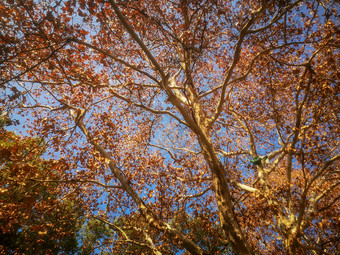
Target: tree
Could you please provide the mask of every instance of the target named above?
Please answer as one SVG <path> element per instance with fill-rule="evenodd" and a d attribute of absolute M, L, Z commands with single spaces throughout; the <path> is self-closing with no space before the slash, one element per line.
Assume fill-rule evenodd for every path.
<path fill-rule="evenodd" d="M 339 101 L 339 27 L 337 23 L 340 8 L 336 1 L 276 1 L 234 0 L 195 1 L 191 0 L 157 1 L 152 0 L 124 1 L 68 0 L 54 1 L 6 0 L 1 6 L 1 85 L 6 93 L 12 92 L 6 103 L 24 116 L 30 116 L 25 127 L 33 134 L 39 134 L 48 140 L 50 154 L 54 150 L 64 157 L 72 170 L 65 171 L 64 179 L 71 189 L 78 186 L 78 194 L 88 203 L 87 214 L 107 224 L 116 234 L 107 236 L 103 249 L 111 250 L 119 243 L 128 250 L 131 245 L 139 245 L 140 253 L 167 254 L 177 250 L 194 254 L 225 253 L 231 248 L 234 254 L 294 254 L 333 253 L 337 250 L 336 236 L 339 184 L 337 164 L 340 158 L 338 145 L 339 121 L 338 117 Z M 189 222 L 205 216 L 201 229 L 219 250 L 212 250 L 195 238 L 197 225 Z M 115 223 L 124 216 L 123 225 Z"/>
<path fill-rule="evenodd" d="M 1 118 L 3 124 L 0 128 L 0 162 L 1 166 L 0 183 L 0 201 L 1 205 L 0 214 L 0 254 L 55 254 L 61 251 L 68 254 L 74 254 L 78 249 L 77 233 L 82 223 L 81 220 L 82 212 L 80 204 L 75 200 L 70 200 L 66 197 L 60 197 L 61 190 L 60 185 L 35 182 L 33 178 L 53 179 L 57 177 L 57 173 L 65 166 L 62 161 L 52 160 L 44 160 L 40 157 L 44 148 L 41 138 L 23 138 L 15 134 L 4 129 L 6 119 Z"/>

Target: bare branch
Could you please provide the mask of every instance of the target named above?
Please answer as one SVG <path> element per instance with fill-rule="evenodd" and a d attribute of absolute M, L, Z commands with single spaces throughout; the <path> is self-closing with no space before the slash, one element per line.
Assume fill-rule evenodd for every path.
<path fill-rule="evenodd" d="M 200 197 L 207 193 L 210 189 L 211 191 L 211 187 L 208 187 L 208 188 L 197 194 L 184 196 L 185 195 L 181 195 L 179 201 L 183 200 L 187 200 L 188 199 Z"/>

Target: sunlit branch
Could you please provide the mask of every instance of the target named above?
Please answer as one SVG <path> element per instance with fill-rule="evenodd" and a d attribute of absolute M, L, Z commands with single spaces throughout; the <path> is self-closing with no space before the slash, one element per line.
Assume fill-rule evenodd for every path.
<path fill-rule="evenodd" d="M 274 161 L 272 165 L 268 170 L 264 170 L 265 172 L 268 176 L 268 180 L 271 173 L 275 170 L 277 166 L 282 160 L 285 156 L 286 154 L 284 150 L 285 147 L 284 147 L 280 149 L 269 154 L 269 155 L 272 154 L 271 157 L 271 159 L 280 154 L 276 154 L 277 152 L 282 150 L 281 155 Z M 256 185 L 260 180 L 258 177 L 252 184 L 252 186 Z M 238 201 L 244 201 L 247 197 L 247 196 L 243 198 L 242 199 L 242 195 Z"/>
<path fill-rule="evenodd" d="M 299 88 L 295 96 L 295 108 L 296 114 L 295 125 L 293 128 L 293 137 L 292 141 L 288 146 L 287 169 L 286 167 L 287 187 L 287 199 L 289 210 L 293 209 L 292 208 L 291 185 L 291 177 L 293 161 L 293 155 L 295 148 L 296 145 L 299 139 L 299 135 L 301 131 L 303 107 L 309 95 L 310 91 L 310 87 L 312 82 L 312 78 L 313 74 L 310 71 L 310 65 L 306 65 L 304 73 L 302 74 L 300 78 L 301 80 L 299 84 Z M 303 78 L 309 74 L 309 80 L 307 81 L 305 94 L 301 102 L 299 102 L 299 95 L 302 90 L 301 89 L 303 82 Z"/>
<path fill-rule="evenodd" d="M 180 91 L 180 90 L 184 88 L 177 86 L 176 80 L 175 80 L 178 75 L 179 75 L 182 70 L 182 68 L 180 68 L 178 72 L 168 79 L 169 83 L 168 86 L 172 91 L 175 95 L 183 104 L 188 105 L 190 104 L 190 100 L 187 99 Z"/>
<path fill-rule="evenodd" d="M 201 151 L 196 151 L 190 150 L 186 148 L 172 147 L 172 149 L 185 151 L 195 155 L 201 154 L 203 152 Z"/>
<path fill-rule="evenodd" d="M 54 183 L 90 183 L 95 184 L 104 188 L 105 188 L 112 189 L 110 188 L 117 189 L 122 189 L 122 186 L 116 185 L 108 185 L 100 182 L 96 180 L 90 180 L 84 179 L 86 180 L 78 179 L 60 180 L 46 180 L 30 178 L 31 179 L 26 179 L 29 181 L 40 182 L 45 183 L 49 183 L 53 182 Z"/>
<path fill-rule="evenodd" d="M 147 145 L 163 150 L 165 150 L 175 162 L 179 162 L 178 161 L 177 159 L 169 149 L 161 146 L 148 143 Z M 182 182 L 187 181 L 188 181 L 188 180 L 181 178 L 176 175 L 176 178 Z M 189 167 L 190 176 L 192 177 L 193 175 L 191 170 Z"/>
<path fill-rule="evenodd" d="M 308 223 L 311 219 L 311 215 L 316 209 L 315 207 L 317 202 L 324 196 L 330 192 L 332 190 L 339 185 L 339 182 L 335 183 L 325 190 L 318 196 L 314 193 L 312 195 L 310 199 L 310 204 L 308 209 L 306 213 L 304 209 L 307 199 L 307 195 L 315 180 L 317 180 L 332 163 L 340 159 L 340 155 L 337 155 L 331 159 L 326 162 L 321 168 L 310 180 L 307 184 L 301 195 L 300 210 L 298 219 L 299 227 L 302 222 L 303 216 L 305 213 L 306 215 L 306 222 Z"/>
<path fill-rule="evenodd" d="M 193 177 L 193 175 L 190 170 L 190 167 L 189 169 L 191 177 L 189 178 L 182 178 L 176 175 L 176 176 L 173 177 L 175 178 L 181 182 L 185 183 L 186 182 L 201 182 L 199 183 L 207 182 L 211 182 L 213 180 L 212 177 L 204 177 L 206 178 L 198 177 Z"/>
<path fill-rule="evenodd" d="M 42 84 L 41 83 L 41 87 L 46 91 L 58 102 L 62 105 L 67 105 L 68 107 L 69 108 L 74 109 L 74 107 L 72 107 L 69 103 L 68 101 L 66 104 L 65 100 L 61 99 L 58 99 L 52 91 Z"/>
<path fill-rule="evenodd" d="M 150 250 L 156 255 L 162 255 L 162 253 L 158 251 L 153 243 L 152 239 L 149 236 L 145 231 L 142 231 L 150 245 L 136 241 L 133 240 L 129 238 L 128 234 L 121 228 L 115 224 L 113 223 L 96 216 L 91 216 L 94 218 L 106 224 L 112 229 L 119 232 L 123 235 L 125 240 L 119 240 L 115 242 L 124 242 L 134 244 L 139 246 L 148 248 Z"/>
<path fill-rule="evenodd" d="M 157 250 L 153 250 L 155 249 L 153 248 L 149 245 L 145 243 L 143 243 L 129 239 L 125 240 L 119 240 L 115 242 L 118 243 L 120 242 L 125 243 L 129 243 L 143 247 L 145 247 L 152 251 L 153 254 L 162 255 L 162 253 Z"/>
<path fill-rule="evenodd" d="M 135 83 L 131 83 L 131 85 L 133 85 L 145 88 L 158 88 L 159 90 L 159 86 L 154 84 L 145 84 Z"/>
<path fill-rule="evenodd" d="M 134 30 L 127 21 L 124 16 L 121 12 L 116 4 L 114 0 L 109 0 L 110 5 L 111 5 L 118 17 L 121 22 L 127 31 L 130 35 L 137 43 L 139 45 L 158 72 L 164 82 L 166 80 L 166 76 L 163 70 L 147 47 L 139 37 Z"/>
<path fill-rule="evenodd" d="M 217 150 L 217 152 L 226 157 L 234 156 L 239 155 L 245 155 L 243 154 L 251 155 L 251 152 L 249 151 L 242 151 L 230 152 L 228 153 L 222 150 Z"/>
<path fill-rule="evenodd" d="M 318 202 L 320 200 L 326 195 L 330 192 L 335 188 L 340 185 L 340 181 L 337 182 L 333 184 L 328 188 L 325 190 L 319 195 L 315 198 L 316 202 Z"/>
<path fill-rule="evenodd" d="M 30 83 L 34 84 L 35 83 L 47 85 L 60 85 L 65 83 L 64 81 L 60 82 L 46 81 L 34 80 L 18 79 L 19 82 Z M 73 85 L 76 86 L 76 85 L 77 84 Z"/>
<path fill-rule="evenodd" d="M 235 185 L 241 189 L 251 193 L 256 193 L 254 192 L 260 193 L 260 190 L 257 189 L 241 183 L 231 180 L 231 183 L 235 184 Z"/>
<path fill-rule="evenodd" d="M 244 80 L 250 73 L 251 72 L 255 62 L 259 57 L 273 50 L 271 47 L 270 49 L 268 49 L 264 50 L 255 56 L 250 63 L 248 68 L 246 72 L 241 76 L 230 81 L 229 81 L 227 85 L 229 85 L 237 82 L 240 81 Z M 219 85 L 208 91 L 200 95 L 199 97 L 202 98 L 209 95 L 209 94 L 213 93 L 218 90 L 222 88 L 223 86 L 224 85 Z"/>
<path fill-rule="evenodd" d="M 168 152 L 172 159 L 176 160 L 176 159 L 172 153 L 168 148 L 162 147 L 163 146 L 148 143 L 147 145 L 158 148 L 164 150 Z M 185 151 L 192 154 L 197 155 L 201 153 L 201 151 L 198 152 L 190 150 L 186 148 L 170 147 L 175 150 L 180 150 Z"/>
<path fill-rule="evenodd" d="M 33 83 L 31 83 L 31 86 L 27 87 L 26 84 L 26 82 L 19 79 L 16 82 L 17 85 L 18 83 L 18 86 L 24 90 L 20 92 L 22 96 L 26 95 L 27 93 L 34 101 L 34 97 L 32 95 Z M 35 101 L 36 103 L 36 100 Z"/>
<path fill-rule="evenodd" d="M 86 107 L 87 111 L 88 110 L 92 107 L 109 99 L 111 99 L 115 97 L 113 96 L 107 96 L 109 97 L 104 97 L 103 99 L 96 101 L 88 105 L 90 106 Z"/>
<path fill-rule="evenodd" d="M 238 63 L 240 57 L 241 49 L 242 44 L 245 37 L 248 33 L 249 28 L 252 26 L 255 21 L 257 16 L 265 10 L 266 6 L 266 1 L 262 1 L 262 5 L 261 6 L 258 10 L 254 11 L 251 13 L 251 17 L 241 30 L 239 36 L 235 49 L 232 62 L 229 68 L 222 84 L 221 94 L 214 114 L 210 120 L 209 121 L 209 126 L 211 126 L 218 118 L 222 111 L 223 106 L 226 100 L 226 89 L 228 85 L 230 78 L 231 78 L 237 63 Z"/>
<path fill-rule="evenodd" d="M 70 105 L 66 103 L 63 103 L 63 106 L 59 107 L 53 107 L 45 105 L 35 104 L 36 105 L 26 106 L 25 104 L 21 103 L 19 106 L 21 107 L 19 108 L 29 109 L 33 109 L 38 108 L 47 109 L 51 111 L 51 112 L 55 111 L 66 110 L 77 110 L 77 108 Z M 64 132 L 71 130 L 73 130 L 72 131 L 69 137 L 66 142 L 71 138 L 73 134 L 76 129 L 76 125 L 74 125 L 71 127 L 59 129 Z M 61 102 L 61 101 L 57 99 L 59 102 L 60 104 Z M 36 101 L 35 99 L 34 101 Z"/>
<path fill-rule="evenodd" d="M 254 138 L 249 126 L 249 125 L 245 119 L 237 113 L 236 112 L 229 109 L 229 110 L 233 115 L 246 133 L 248 134 L 249 138 L 250 145 L 251 151 L 251 155 L 255 157 L 256 155 L 257 157 L 257 152 Z"/>
<path fill-rule="evenodd" d="M 283 149 L 283 151 L 279 157 L 274 161 L 272 167 L 269 167 L 271 168 L 267 170 L 268 174 L 268 175 L 273 171 L 274 171 L 277 166 L 286 155 L 286 153 Z"/>
<path fill-rule="evenodd" d="M 284 139 L 281 133 L 278 121 L 277 122 L 277 118 L 274 118 L 274 120 L 277 136 L 278 134 L 278 144 L 282 146 L 283 144 Z"/>
<path fill-rule="evenodd" d="M 77 108 L 68 105 L 64 105 L 60 107 L 53 107 L 46 105 L 35 104 L 35 105 L 28 106 L 24 104 L 21 104 L 20 107 L 28 109 L 41 108 L 49 109 L 51 111 L 55 111 L 71 109 L 75 109 Z"/>
<path fill-rule="evenodd" d="M 163 150 L 165 150 L 167 153 L 168 151 L 168 153 L 172 159 L 176 161 L 177 160 L 176 158 L 171 151 L 167 148 L 157 145 L 149 143 L 147 145 Z"/>
<path fill-rule="evenodd" d="M 272 164 L 272 166 L 268 169 L 266 169 L 264 170 L 268 177 L 267 181 L 269 181 L 269 177 L 271 173 L 275 170 L 277 166 L 282 160 L 286 155 L 285 148 L 286 147 L 282 147 L 282 148 L 269 154 L 273 154 L 270 156 L 272 160 L 275 156 L 280 155 Z M 242 202 L 248 198 L 249 197 L 249 193 L 244 193 L 244 194 L 240 196 L 240 197 L 237 201 L 237 203 Z M 254 182 L 253 180 L 252 186 L 255 186 L 260 180 L 259 176 Z M 270 201 L 273 199 L 271 198 L 266 197 L 267 200 Z M 286 143 L 283 145 L 285 146 L 288 144 Z M 280 151 L 282 151 L 278 154 L 276 154 Z M 267 186 L 267 188 L 270 188 L 270 186 Z M 267 183 L 268 185 L 268 182 Z"/>
<path fill-rule="evenodd" d="M 210 189 L 211 191 L 211 187 L 208 187 L 208 188 L 201 192 L 197 194 L 189 195 L 186 196 L 182 195 L 180 197 L 179 201 L 183 200 L 187 200 L 188 199 L 200 197 L 207 193 Z"/>
<path fill-rule="evenodd" d="M 71 88 L 72 87 L 72 83 L 71 79 L 68 74 L 63 65 L 59 59 L 57 55 L 56 57 L 56 62 L 59 66 L 59 68 L 61 71 L 61 73 L 63 73 L 65 78 L 68 82 L 68 84 Z M 42 86 L 44 86 L 43 83 Z"/>
<path fill-rule="evenodd" d="M 316 206 L 317 202 L 330 192 L 340 184 L 340 182 L 338 182 L 331 185 L 328 189 L 324 190 L 320 195 L 317 196 L 313 191 L 312 195 L 310 199 L 310 203 L 309 207 L 306 212 L 305 209 L 307 198 L 308 190 L 311 184 L 310 182 L 304 190 L 301 197 L 302 197 L 300 204 L 299 217 L 298 215 L 297 226 L 300 227 L 301 225 L 304 229 L 311 220 L 311 214 L 315 212 L 316 210 Z M 318 210 L 319 211 L 325 210 L 331 207 L 339 198 L 340 197 L 336 197 L 333 201 L 326 206 Z M 305 213 L 306 215 L 306 221 L 303 225 L 302 224 L 302 220 Z"/>
<path fill-rule="evenodd" d="M 279 149 L 270 153 L 267 155 L 269 161 L 270 160 L 271 160 L 277 156 L 282 153 L 285 148 L 286 147 L 283 147 Z"/>
<path fill-rule="evenodd" d="M 172 117 L 178 121 L 180 123 L 186 126 L 188 126 L 188 124 L 172 113 L 168 111 L 166 111 L 156 110 L 142 104 L 136 103 L 134 102 L 130 99 L 123 96 L 111 89 L 110 92 L 116 97 L 126 102 L 135 106 L 146 110 L 150 112 L 155 114 L 168 115 Z"/>
<path fill-rule="evenodd" d="M 150 226 L 155 228 L 161 231 L 163 231 L 171 237 L 176 237 L 180 239 L 182 246 L 192 253 L 195 254 L 202 254 L 203 250 L 189 239 L 185 236 L 179 231 L 170 227 L 169 225 L 155 217 L 154 214 L 150 208 L 146 206 L 144 202 L 140 197 L 136 191 L 130 184 L 130 183 L 126 178 L 123 172 L 118 167 L 114 160 L 106 150 L 100 143 L 99 145 L 99 140 L 94 137 L 88 130 L 82 120 L 77 120 L 77 116 L 71 112 L 76 123 L 76 124 L 84 134 L 88 140 L 100 154 L 105 160 L 108 164 L 113 176 L 118 179 L 121 184 L 122 188 L 127 192 L 132 199 L 136 205 L 138 209 L 145 219 Z"/>

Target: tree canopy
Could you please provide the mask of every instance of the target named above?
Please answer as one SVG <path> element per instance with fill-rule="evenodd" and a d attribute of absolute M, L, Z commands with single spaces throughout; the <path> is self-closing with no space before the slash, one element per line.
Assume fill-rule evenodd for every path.
<path fill-rule="evenodd" d="M 140 0 L 78 0 L 3 0 L 0 6 L 0 73 L 1 101 L 8 112 L 20 115 L 26 120 L 23 127 L 29 134 L 43 138 L 47 145 L 46 157 L 62 159 L 64 167 L 58 173 L 58 180 L 74 201 L 81 199 L 89 223 L 96 231 L 87 233 L 96 250 L 117 254 L 334 254 L 338 248 L 339 208 L 339 68 L 339 5 L 338 1 L 270 0 L 174 0 L 170 1 Z M 45 185 L 52 183 L 44 174 L 20 180 Z"/>
<path fill-rule="evenodd" d="M 78 249 L 78 239 L 77 234 L 82 224 L 82 219 L 83 211 L 80 203 L 75 199 L 68 199 L 58 183 L 50 184 L 43 182 L 37 182 L 36 179 L 50 180 L 58 179 L 58 172 L 63 170 L 66 167 L 62 160 L 45 160 L 41 158 L 45 146 L 43 140 L 39 138 L 23 138 L 12 132 L 7 131 L 4 127 L 6 122 L 6 118 L 1 118 L 3 123 L 0 127 L 0 201 L 1 205 L 0 214 L 0 254 L 55 254 L 62 252 L 69 254 L 74 254 Z M 60 197 L 62 193 L 65 197 Z"/>

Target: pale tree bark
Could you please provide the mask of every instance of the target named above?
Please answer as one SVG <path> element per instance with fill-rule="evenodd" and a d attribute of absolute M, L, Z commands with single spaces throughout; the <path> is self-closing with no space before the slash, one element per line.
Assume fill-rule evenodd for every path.
<path fill-rule="evenodd" d="M 202 106 L 192 84 L 190 84 L 190 54 L 183 53 L 185 59 L 184 72 L 186 72 L 189 85 L 187 90 L 188 94 L 188 100 L 192 103 L 191 107 L 193 115 L 190 115 L 183 102 L 176 94 L 171 87 L 170 82 L 161 67 L 142 41 L 130 26 L 114 1 L 110 0 L 109 2 L 127 31 L 138 44 L 145 53 L 157 72 L 161 78 L 160 87 L 167 93 L 169 101 L 179 110 L 188 126 L 196 135 L 203 152 L 205 158 L 211 170 L 213 181 L 213 186 L 217 201 L 221 224 L 233 249 L 236 253 L 241 255 L 246 254 L 253 254 L 245 238 L 239 225 L 235 214 L 229 189 L 229 182 L 226 177 L 225 171 L 217 156 L 217 154 L 209 138 L 209 130 L 208 126 L 211 126 L 207 119 Z M 244 30 L 245 31 L 250 27 L 256 16 L 255 13 Z M 218 108 L 221 108 L 224 102 L 224 94 L 222 93 L 221 98 L 223 98 L 222 102 Z M 228 78 L 237 61 L 235 61 L 227 77 Z M 242 42 L 244 33 L 239 40 Z M 235 54 L 239 54 L 239 48 Z M 240 42 L 238 48 L 242 47 Z M 258 12 L 262 12 L 261 8 Z M 214 120 L 218 117 L 216 116 Z"/>
<path fill-rule="evenodd" d="M 257 157 L 261 146 L 256 143 L 256 134 L 252 132 L 251 117 L 244 115 L 235 108 L 227 106 L 235 84 L 246 79 L 252 72 L 259 59 L 287 46 L 297 46 L 298 42 L 279 41 L 279 45 L 271 45 L 263 48 L 251 58 L 242 73 L 242 64 L 239 63 L 244 43 L 248 36 L 268 30 L 293 8 L 300 4 L 300 0 L 290 3 L 285 3 L 285 7 L 280 8 L 273 18 L 265 23 L 256 24 L 258 17 L 264 15 L 269 1 L 262 0 L 257 10 L 250 11 L 249 17 L 245 17 L 244 21 L 235 40 L 234 51 L 231 55 L 230 63 L 225 64 L 225 73 L 218 84 L 201 94 L 192 76 L 193 70 L 193 54 L 191 50 L 183 46 L 185 42 L 181 35 L 175 38 L 179 43 L 174 47 L 180 62 L 175 75 L 162 66 L 150 49 L 130 24 L 114 0 L 108 0 L 109 4 L 121 23 L 124 30 L 134 40 L 133 45 L 138 45 L 141 59 L 148 65 L 148 70 L 130 63 L 104 49 L 80 39 L 70 37 L 67 41 L 83 46 L 108 58 L 152 82 L 150 87 L 162 92 L 163 99 L 171 110 L 160 110 L 152 107 L 151 100 L 149 105 L 144 104 L 114 87 L 107 84 L 101 85 L 109 91 L 112 98 L 123 101 L 129 105 L 155 115 L 165 115 L 191 131 L 194 136 L 210 172 L 208 189 L 196 195 L 182 196 L 188 198 L 203 195 L 212 187 L 216 198 L 220 223 L 232 249 L 237 254 L 255 254 L 245 235 L 238 221 L 231 190 L 231 185 L 235 185 L 243 190 L 264 198 L 268 205 L 272 206 L 272 211 L 275 218 L 275 226 L 285 239 L 284 243 L 289 254 L 299 253 L 303 248 L 300 241 L 303 237 L 303 232 L 313 219 L 313 215 L 317 210 L 317 203 L 340 185 L 338 181 L 321 192 L 310 195 L 310 191 L 316 182 L 321 186 L 324 182 L 322 176 L 333 163 L 339 160 L 339 156 L 335 156 L 326 162 L 310 179 L 306 179 L 298 209 L 296 211 L 292 192 L 295 150 L 298 146 L 303 128 L 303 112 L 312 81 L 312 73 L 309 69 L 313 58 L 318 53 L 318 49 L 308 62 L 294 66 L 305 67 L 295 100 L 295 108 L 292 133 L 284 139 L 276 123 L 279 138 L 277 142 L 281 147 L 268 155 L 268 160 L 275 160 L 271 165 L 258 165 L 255 171 L 258 177 L 251 186 L 238 183 L 229 178 L 230 169 L 223 165 L 219 157 L 220 152 L 226 157 L 241 154 Z M 128 194 L 149 226 L 165 234 L 170 238 L 178 240 L 178 245 L 184 248 L 192 254 L 206 254 L 204 250 L 179 231 L 157 217 L 152 209 L 145 202 L 127 179 L 109 151 L 95 135 L 89 131 L 87 124 L 83 119 L 87 111 L 57 100 L 63 107 L 54 108 L 37 104 L 36 107 L 46 108 L 52 111 L 69 110 L 74 120 L 75 124 L 85 136 L 88 141 L 106 162 L 113 176 L 119 181 L 120 185 L 107 185 L 95 180 L 74 179 L 70 181 L 91 183 L 106 188 L 121 189 Z M 224 113 L 237 123 L 244 132 L 249 140 L 249 148 L 238 148 L 240 152 L 222 152 L 214 142 L 212 132 L 214 126 L 222 117 Z M 280 201 L 274 194 L 275 190 L 271 187 L 270 176 L 284 160 L 286 164 L 285 173 L 286 182 L 285 193 Z M 190 25 L 187 2 L 182 0 L 180 6 L 184 22 L 184 30 L 189 29 Z M 139 244 L 133 240 L 119 227 L 105 219 L 100 219 L 117 231 L 121 232 L 126 242 Z M 144 243 L 138 243 L 158 255 L 160 252 L 147 234 Z M 209 105 L 210 114 L 205 108 L 206 103 L 202 100 L 215 93 L 215 105 Z M 177 84 L 176 80 L 179 76 L 184 77 L 183 84 Z M 286 65 L 282 61 L 269 56 L 274 62 Z M 301 86 L 305 90 L 301 100 L 299 96 Z M 95 84 L 85 83 L 84 85 L 95 88 Z M 171 150 L 158 146 L 167 151 L 171 156 Z M 337 198 L 327 204 L 334 204 Z M 69 80 L 70 88 L 74 84 Z M 56 53 L 52 53 L 45 61 Z M 40 62 L 31 68 L 33 70 Z"/>
<path fill-rule="evenodd" d="M 180 232 L 162 221 L 155 216 L 151 209 L 146 206 L 144 202 L 139 196 L 133 187 L 129 183 L 129 182 L 124 175 L 121 170 L 116 164 L 110 155 L 103 146 L 99 144 L 93 136 L 87 129 L 82 119 L 79 119 L 79 115 L 77 116 L 73 115 L 76 124 L 82 132 L 83 132 L 87 139 L 107 162 L 112 173 L 119 181 L 121 183 L 122 189 L 126 191 L 133 200 L 138 208 L 141 214 L 145 219 L 150 226 L 164 232 L 172 238 L 178 238 L 182 244 L 183 247 L 193 254 L 197 254 L 199 255 L 204 254 L 204 250 L 203 250 Z"/>

